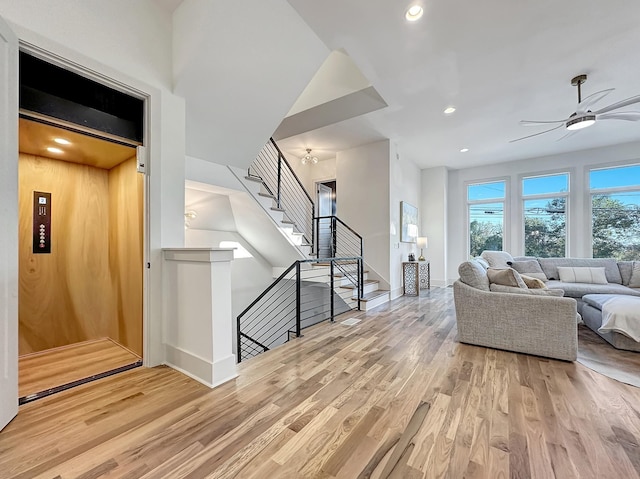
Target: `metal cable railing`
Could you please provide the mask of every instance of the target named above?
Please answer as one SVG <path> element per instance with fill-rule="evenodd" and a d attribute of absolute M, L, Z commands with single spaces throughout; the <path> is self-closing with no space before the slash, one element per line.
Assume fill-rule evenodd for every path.
<path fill-rule="evenodd" d="M 283 210 L 286 218 L 285 222 L 291 224 L 295 231 L 303 234 L 303 243 L 313 246 L 314 238 L 313 217 L 315 209 L 314 203 L 273 139 L 271 139 L 260 152 L 248 170 L 248 175 L 255 178 L 259 178 L 263 183 L 267 191 L 273 198 L 277 207 Z"/>
<path fill-rule="evenodd" d="M 237 352 L 238 362 L 248 359 L 288 341 L 292 334 L 299 338 L 302 329 L 327 320 L 333 321 L 336 316 L 352 309 L 360 309 L 360 294 L 353 298 L 353 289 L 341 288 L 335 281 L 337 271 L 350 270 L 355 265 L 357 271 L 362 271 L 362 256 L 302 260 L 294 262 L 237 317 Z M 362 274 L 355 274 L 353 283 L 357 291 L 361 291 L 359 280 Z"/>
<path fill-rule="evenodd" d="M 363 239 L 354 229 L 350 227 L 336 216 L 323 216 L 314 218 L 317 241 L 315 247 L 316 256 L 320 257 L 324 256 L 331 257 L 363 257 Z M 358 296 L 362 298 L 364 285 L 362 264 L 355 262 L 353 263 L 345 262 L 336 266 L 341 274 L 345 276 L 353 285 L 359 285 Z"/>

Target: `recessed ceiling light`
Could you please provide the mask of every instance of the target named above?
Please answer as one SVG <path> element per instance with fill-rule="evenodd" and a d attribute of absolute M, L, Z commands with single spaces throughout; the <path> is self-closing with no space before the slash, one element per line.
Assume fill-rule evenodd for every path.
<path fill-rule="evenodd" d="M 415 21 L 421 18 L 424 12 L 424 11 L 422 7 L 418 5 L 414 5 L 408 9 L 405 15 L 406 19 L 409 21 Z"/>
<path fill-rule="evenodd" d="M 445 115 L 446 114 L 451 114 L 455 112 L 456 110 L 456 108 L 452 106 L 448 107 L 444 110 Z"/>
<path fill-rule="evenodd" d="M 55 147 L 47 147 L 47 151 L 51 152 L 52 153 L 60 154 L 64 153 L 63 150 L 60 149 Z"/>
<path fill-rule="evenodd" d="M 467 148 L 463 148 L 459 151 L 463 153 L 470 151 L 469 150 L 468 148 Z"/>
<path fill-rule="evenodd" d="M 71 143 L 71 142 L 65 139 L 61 138 L 55 138 L 54 141 L 55 142 L 62 145 L 70 145 Z"/>

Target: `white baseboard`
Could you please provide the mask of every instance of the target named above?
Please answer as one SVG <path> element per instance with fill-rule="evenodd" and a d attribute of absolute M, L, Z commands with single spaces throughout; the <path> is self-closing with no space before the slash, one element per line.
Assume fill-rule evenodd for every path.
<path fill-rule="evenodd" d="M 403 289 L 402 287 L 392 290 L 390 293 L 391 300 L 397 299 L 398 298 L 403 295 Z"/>
<path fill-rule="evenodd" d="M 197 381 L 211 388 L 215 387 L 238 376 L 236 368 L 236 357 L 232 354 L 219 360 L 212 362 L 175 346 L 171 345 L 165 343 L 165 364 L 175 369 Z"/>

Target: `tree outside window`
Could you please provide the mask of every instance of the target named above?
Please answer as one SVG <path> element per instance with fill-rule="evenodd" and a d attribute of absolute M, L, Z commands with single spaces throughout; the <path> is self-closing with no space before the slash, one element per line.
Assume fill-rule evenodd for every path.
<path fill-rule="evenodd" d="M 503 181 L 467 185 L 467 201 L 469 222 L 468 226 L 469 254 L 474 257 L 479 256 L 484 250 L 492 250 L 499 251 L 503 249 L 504 241 L 504 216 L 506 189 L 506 181 Z"/>
<path fill-rule="evenodd" d="M 569 173 L 522 178 L 523 190 L 524 230 L 524 254 L 528 256 L 543 257 L 565 257 L 567 244 L 567 210 L 569 179 Z"/>
<path fill-rule="evenodd" d="M 593 254 L 593 258 L 615 258 L 619 260 L 640 260 L 640 165 L 632 165 L 613 168 L 595 169 L 590 171 Z"/>

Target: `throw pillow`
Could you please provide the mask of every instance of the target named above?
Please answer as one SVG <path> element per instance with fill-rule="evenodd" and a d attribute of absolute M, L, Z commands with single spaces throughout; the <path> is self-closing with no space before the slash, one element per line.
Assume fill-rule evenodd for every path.
<path fill-rule="evenodd" d="M 488 263 L 491 268 L 498 268 L 503 269 L 509 267 L 508 262 L 513 261 L 513 257 L 507 252 L 501 251 L 490 251 L 486 250 L 481 253 L 481 257 L 485 259 Z"/>
<path fill-rule="evenodd" d="M 535 278 L 537 278 L 543 281 L 547 281 L 548 279 L 537 260 L 524 260 L 522 261 L 515 261 L 511 262 L 510 266 L 520 273 Z"/>
<path fill-rule="evenodd" d="M 568 283 L 578 283 L 601 284 L 608 284 L 604 267 L 558 267 L 560 281 Z"/>
<path fill-rule="evenodd" d="M 487 275 L 490 283 L 494 283 L 506 286 L 518 287 L 524 289 L 528 289 L 527 285 L 523 280 L 518 272 L 511 268 L 503 269 L 489 268 L 487 271 Z"/>
<path fill-rule="evenodd" d="M 482 265 L 485 269 L 485 270 L 489 268 L 490 267 L 488 262 L 483 258 L 480 255 L 479 257 L 472 258 Z"/>
<path fill-rule="evenodd" d="M 629 282 L 629 287 L 634 288 L 640 288 L 640 261 L 634 261 L 633 265 L 633 269 L 630 281 Z"/>
<path fill-rule="evenodd" d="M 459 265 L 458 272 L 462 282 L 472 287 L 485 291 L 489 291 L 489 280 L 485 268 L 477 261 L 472 260 L 470 261 L 466 261 Z"/>
<path fill-rule="evenodd" d="M 529 275 L 522 274 L 521 277 L 529 289 L 546 289 L 547 287 L 545 283 L 541 280 L 537 278 L 529 276 Z"/>
<path fill-rule="evenodd" d="M 543 296 L 564 297 L 564 291 L 560 289 L 524 289 L 516 287 L 500 285 L 501 284 L 491 284 L 490 287 L 491 292 L 497 292 L 510 293 Z"/>

